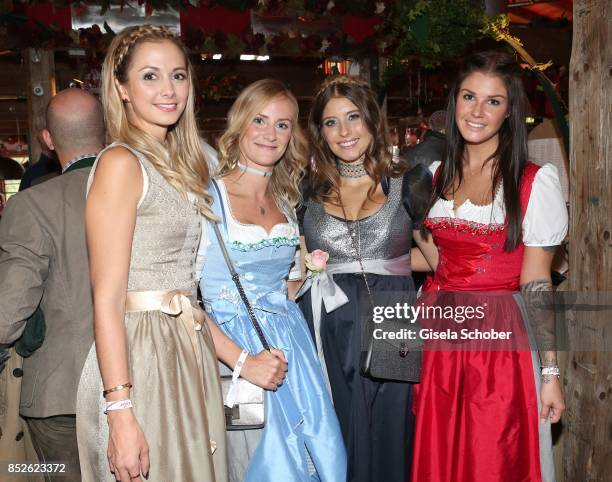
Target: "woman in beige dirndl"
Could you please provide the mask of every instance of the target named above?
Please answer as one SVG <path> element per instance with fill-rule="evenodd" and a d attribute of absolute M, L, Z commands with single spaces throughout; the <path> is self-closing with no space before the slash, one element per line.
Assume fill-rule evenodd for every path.
<path fill-rule="evenodd" d="M 147 25 L 125 29 L 115 37 L 105 58 L 102 76 L 102 99 L 110 138 L 115 142 L 99 155 L 91 174 L 86 211 L 86 224 L 94 303 L 95 344 L 91 349 L 80 380 L 77 407 L 77 429 L 83 481 L 138 481 L 142 478 L 163 482 L 227 482 L 227 469 L 224 418 L 214 346 L 202 311 L 194 305 L 196 290 L 196 255 L 201 232 L 201 215 L 210 218 L 207 164 L 200 145 L 194 112 L 193 76 L 185 49 L 178 39 L 165 27 Z"/>

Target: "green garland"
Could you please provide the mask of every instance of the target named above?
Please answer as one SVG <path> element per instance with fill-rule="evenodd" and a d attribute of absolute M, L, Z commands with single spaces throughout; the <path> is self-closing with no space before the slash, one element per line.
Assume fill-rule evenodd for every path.
<path fill-rule="evenodd" d="M 405 73 L 407 66 L 406 59 L 417 56 L 421 64 L 426 68 L 435 66 L 446 60 L 459 57 L 468 46 L 484 36 L 483 29 L 488 20 L 482 0 L 398 0 L 392 15 L 388 16 L 386 21 L 380 30 L 385 43 L 389 45 L 387 52 L 388 63 L 381 80 L 374 85 L 379 94 L 379 98 L 383 99 L 389 86 L 393 79 Z"/>

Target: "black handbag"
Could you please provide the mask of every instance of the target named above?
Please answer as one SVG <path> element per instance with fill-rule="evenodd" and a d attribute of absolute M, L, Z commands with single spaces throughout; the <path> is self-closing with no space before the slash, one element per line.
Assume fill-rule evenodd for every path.
<path fill-rule="evenodd" d="M 418 340 L 409 344 L 405 341 L 392 341 L 375 337 L 374 332 L 379 326 L 370 315 L 364 322 L 362 336 L 362 348 L 360 356 L 360 372 L 362 376 L 377 379 L 404 382 L 419 382 L 421 366 L 421 349 L 422 343 Z M 360 250 L 355 244 L 357 235 L 351 227 L 341 199 L 340 199 L 343 215 L 355 257 L 359 264 L 373 314 L 375 304 L 363 265 Z M 416 325 L 405 320 L 401 322 L 386 322 L 387 326 L 392 325 L 395 332 L 404 327 L 413 331 Z"/>

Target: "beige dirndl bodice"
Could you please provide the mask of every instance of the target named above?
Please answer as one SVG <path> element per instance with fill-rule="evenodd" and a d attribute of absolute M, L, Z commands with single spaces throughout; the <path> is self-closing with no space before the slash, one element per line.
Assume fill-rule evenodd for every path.
<path fill-rule="evenodd" d="M 149 445 L 151 466 L 148 481 L 173 482 L 226 482 L 227 469 L 224 416 L 215 351 L 210 333 L 199 308 L 193 306 L 199 273 L 195 264 L 201 232 L 202 218 L 140 153 L 123 144 L 113 144 L 106 149 L 119 145 L 126 147 L 136 155 L 141 165 L 144 182 L 143 194 L 138 205 L 129 272 L 125 322 L 128 350 L 131 391 L 134 412 Z M 82 373 L 77 396 L 77 432 L 83 481 L 115 481 L 107 462 L 108 426 L 104 409 L 103 389 L 94 344 L 91 349 Z M 90 174 L 90 185 L 95 173 L 97 161 Z"/>

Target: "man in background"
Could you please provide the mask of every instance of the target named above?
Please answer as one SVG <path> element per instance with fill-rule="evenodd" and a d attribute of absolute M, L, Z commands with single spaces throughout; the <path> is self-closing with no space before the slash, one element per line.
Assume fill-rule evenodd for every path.
<path fill-rule="evenodd" d="M 37 136 L 37 140 L 41 148 L 41 153 L 37 162 L 30 165 L 26 170 L 21 178 L 19 189 L 21 191 L 52 178 L 61 174 L 61 166 L 56 155 L 43 136 L 44 131 L 48 129 L 42 129 Z"/>
<path fill-rule="evenodd" d="M 428 124 L 430 128 L 425 134 L 421 142 L 413 146 L 406 148 L 400 155 L 408 161 L 411 166 L 415 166 L 418 164 L 422 164 L 428 167 L 435 161 L 442 161 L 445 147 L 445 137 L 444 133 L 445 125 L 445 115 L 441 115 L 440 110 L 430 116 Z"/>
<path fill-rule="evenodd" d="M 91 94 L 79 89 L 66 89 L 52 98 L 46 112 L 47 129 L 43 131 L 43 139 L 56 153 L 62 168 L 61 175 L 17 194 L 8 201 L 0 225 L 0 344 L 16 343 L 16 351 L 25 357 L 22 370 L 13 370 L 10 376 L 21 377 L 21 395 L 19 412 L 26 422 L 35 448 L 41 462 L 65 462 L 69 480 L 80 480 L 75 418 L 77 388 L 84 361 L 93 341 L 93 314 L 84 223 L 87 178 L 96 155 L 104 147 L 105 135 L 101 103 Z M 15 438 L 15 434 L 7 434 L 10 440 Z"/>

